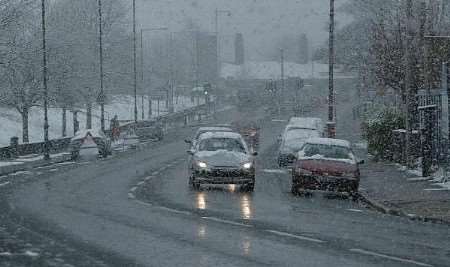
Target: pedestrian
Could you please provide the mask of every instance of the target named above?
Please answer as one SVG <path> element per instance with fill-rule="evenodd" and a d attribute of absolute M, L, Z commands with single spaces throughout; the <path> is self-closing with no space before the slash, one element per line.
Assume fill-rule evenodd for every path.
<path fill-rule="evenodd" d="M 120 126 L 119 122 L 118 117 L 116 114 L 111 120 L 110 124 L 111 136 L 113 140 L 113 141 L 117 141 L 119 138 L 120 134 L 120 130 L 119 126 Z"/>

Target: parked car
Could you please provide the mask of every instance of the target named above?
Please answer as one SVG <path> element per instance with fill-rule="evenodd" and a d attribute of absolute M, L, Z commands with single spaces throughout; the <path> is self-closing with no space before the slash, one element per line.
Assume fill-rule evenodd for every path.
<path fill-rule="evenodd" d="M 163 139 L 164 135 L 164 131 L 163 126 L 161 121 L 154 120 L 152 121 L 139 122 L 138 126 L 136 129 L 136 135 L 141 139 L 155 139 L 159 141 Z"/>
<path fill-rule="evenodd" d="M 295 160 L 297 153 L 302 147 L 307 139 L 315 137 L 321 137 L 321 133 L 314 129 L 290 127 L 283 134 L 278 152 L 278 158 L 277 162 L 280 167 L 290 166 Z"/>
<path fill-rule="evenodd" d="M 247 191 L 253 191 L 255 183 L 255 160 L 256 152 L 250 153 L 244 140 L 240 134 L 231 132 L 207 132 L 200 135 L 194 148 L 188 151 L 190 155 L 189 170 L 190 173 L 189 182 L 195 189 L 199 189 L 201 184 L 238 184 L 243 186 Z"/>
<path fill-rule="evenodd" d="M 307 140 L 298 154 L 292 170 L 292 193 L 303 192 L 310 190 L 316 190 L 340 192 L 346 192 L 352 195 L 356 194 L 359 188 L 360 176 L 359 164 L 363 163 L 363 161 L 358 161 L 351 149 L 349 142 L 344 140 L 324 138 L 312 138 Z"/>
<path fill-rule="evenodd" d="M 99 129 L 87 129 L 78 131 L 75 135 L 71 140 L 70 144 L 70 148 L 71 156 L 72 160 L 76 160 L 80 155 L 87 154 L 97 153 L 97 155 L 106 158 L 107 156 L 112 154 L 111 143 L 111 139 L 106 135 Z"/>

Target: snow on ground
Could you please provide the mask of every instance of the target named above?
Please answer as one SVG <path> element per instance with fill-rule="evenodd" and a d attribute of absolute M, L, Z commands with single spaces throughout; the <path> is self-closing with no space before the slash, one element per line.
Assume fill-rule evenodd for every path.
<path fill-rule="evenodd" d="M 0 147 L 8 146 L 11 137 L 16 136 L 22 141 L 22 124 L 20 114 L 12 108 L 0 107 L 0 123 L 1 127 L 0 142 Z M 105 106 L 105 113 L 106 127 L 109 128 L 109 122 L 116 114 L 120 120 L 133 120 L 134 116 L 134 97 L 129 95 L 115 95 L 111 97 L 111 103 Z M 29 125 L 29 132 L 30 142 L 41 142 L 43 139 L 43 110 L 39 107 L 35 107 L 30 110 Z M 49 135 L 50 139 L 60 138 L 62 135 L 62 112 L 60 108 L 49 108 Z M 182 110 L 194 106 L 194 104 L 189 97 L 183 96 L 174 99 L 175 111 Z M 100 128 L 100 107 L 96 105 L 93 108 L 93 128 Z M 73 136 L 73 117 L 71 112 L 67 112 L 67 132 L 68 136 Z M 86 112 L 84 107 L 78 114 L 78 120 L 80 125 L 80 129 L 86 128 Z M 157 100 L 152 100 L 152 110 L 153 116 L 157 116 L 158 110 Z M 165 101 L 160 101 L 160 106 L 159 110 L 161 115 L 167 113 L 165 106 Z M 148 113 L 148 98 L 144 96 L 144 113 L 146 118 Z M 138 115 L 140 120 L 142 111 L 141 98 L 139 95 L 138 102 Z"/>
<path fill-rule="evenodd" d="M 237 79 L 241 78 L 260 79 L 279 79 L 281 76 L 280 62 L 274 61 L 265 61 L 259 62 L 253 61 L 249 61 L 242 65 L 237 65 L 226 63 L 222 64 L 221 77 L 226 78 L 233 78 Z M 285 77 L 295 77 L 323 79 L 328 78 L 328 64 L 324 64 L 315 62 L 311 62 L 307 64 L 299 64 L 291 62 L 285 62 L 284 67 Z M 335 70 L 335 78 L 346 78 L 351 76 L 340 73 L 338 69 Z"/>

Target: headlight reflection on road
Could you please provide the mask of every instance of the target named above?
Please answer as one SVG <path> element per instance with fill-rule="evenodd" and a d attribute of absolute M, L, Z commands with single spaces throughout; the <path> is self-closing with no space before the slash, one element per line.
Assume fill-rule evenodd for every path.
<path fill-rule="evenodd" d="M 236 189 L 236 184 L 230 184 L 229 186 L 228 184 L 228 188 L 231 193 L 234 193 Z"/>
<path fill-rule="evenodd" d="M 206 203 L 205 194 L 202 192 L 201 192 L 197 194 L 197 208 L 202 210 L 206 209 Z"/>
<path fill-rule="evenodd" d="M 243 219 L 251 219 L 252 217 L 251 201 L 249 197 L 247 195 L 243 195 L 241 199 L 241 204 L 240 202 L 241 210 L 241 215 Z"/>
<path fill-rule="evenodd" d="M 250 239 L 249 241 L 247 236 L 242 242 L 242 247 L 243 253 L 244 255 L 248 255 L 250 254 L 251 244 Z"/>
<path fill-rule="evenodd" d="M 199 225 L 198 230 L 198 237 L 200 238 L 204 238 L 206 235 L 206 226 L 204 225 Z"/>

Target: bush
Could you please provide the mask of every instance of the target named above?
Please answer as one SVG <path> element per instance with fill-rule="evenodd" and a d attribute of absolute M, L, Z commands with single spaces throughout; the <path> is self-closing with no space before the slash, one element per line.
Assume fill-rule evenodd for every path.
<path fill-rule="evenodd" d="M 369 111 L 366 115 L 362 125 L 363 137 L 367 140 L 368 146 L 368 152 L 374 156 L 376 160 L 383 159 L 392 160 L 392 153 L 391 149 L 393 145 L 393 135 L 392 131 L 396 129 L 400 129 L 404 128 L 404 115 L 396 109 L 384 107 L 383 109 Z"/>

